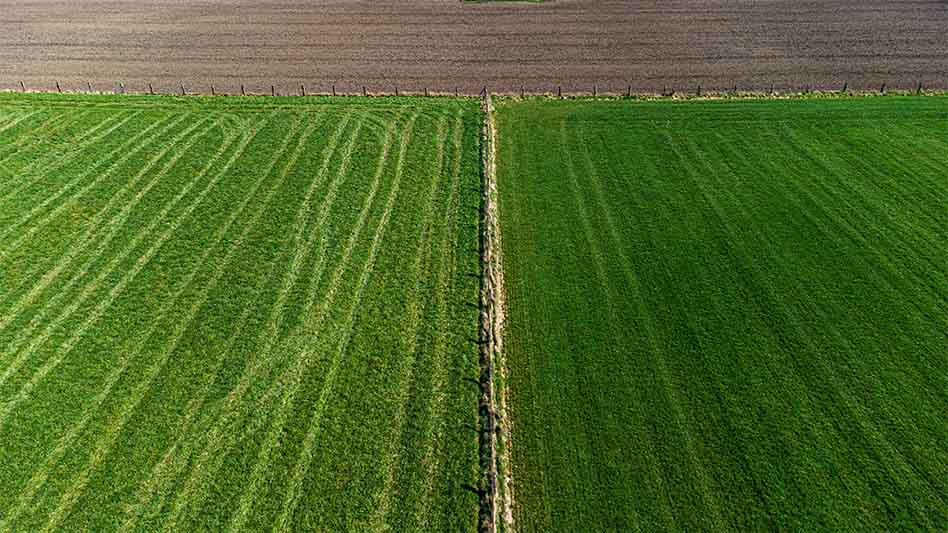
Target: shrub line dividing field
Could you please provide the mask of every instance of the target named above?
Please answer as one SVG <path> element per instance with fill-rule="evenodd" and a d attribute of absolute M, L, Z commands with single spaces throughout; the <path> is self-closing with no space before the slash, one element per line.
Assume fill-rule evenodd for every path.
<path fill-rule="evenodd" d="M 483 118 L 482 145 L 482 186 L 481 273 L 479 347 L 482 371 L 481 378 L 482 395 L 481 400 L 481 459 L 484 479 L 481 494 L 480 530 L 489 532 L 514 530 L 512 509 L 513 503 L 513 483 L 510 459 L 510 420 L 507 416 L 506 368 L 503 351 L 504 305 L 503 263 L 496 180 L 496 148 L 497 136 L 493 116 L 493 107 L 490 92 L 484 92 L 482 107 Z"/>

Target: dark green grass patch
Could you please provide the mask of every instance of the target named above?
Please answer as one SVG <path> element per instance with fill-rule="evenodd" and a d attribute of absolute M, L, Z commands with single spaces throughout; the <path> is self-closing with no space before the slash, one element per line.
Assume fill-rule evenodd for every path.
<path fill-rule="evenodd" d="M 943 529 L 948 521 L 948 100 L 940 96 L 816 100 L 651 102 L 534 100 L 498 103 L 500 205 L 508 299 L 507 356 L 510 366 L 516 521 L 524 530 L 842 530 Z"/>
<path fill-rule="evenodd" d="M 0 95 L 0 478 L 0 530 L 315 529 L 370 529 L 469 530 L 476 527 L 478 500 L 464 485 L 478 485 L 476 388 L 464 380 L 478 376 L 476 347 L 471 340 L 477 318 L 480 111 L 476 101 L 463 99 L 195 98 L 30 95 Z"/>

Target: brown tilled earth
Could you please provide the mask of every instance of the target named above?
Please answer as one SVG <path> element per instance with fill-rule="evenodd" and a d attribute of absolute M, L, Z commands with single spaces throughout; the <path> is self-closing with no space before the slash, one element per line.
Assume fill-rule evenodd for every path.
<path fill-rule="evenodd" d="M 555 92 L 560 84 L 565 92 L 611 91 L 660 92 L 664 87 L 691 92 L 700 84 L 704 90 L 734 88 L 791 90 L 840 88 L 845 82 L 852 89 L 914 88 L 919 80 L 927 87 L 948 88 L 948 2 L 944 0 L 769 0 L 758 1 L 706 0 L 633 2 L 556 0 L 540 3 L 500 2 L 480 3 L 445 0 L 346 1 L 261 0 L 0 0 L 0 89 L 18 89 L 21 79 L 29 90 L 54 90 L 58 80 L 64 90 L 85 90 L 89 81 L 96 90 L 112 90 L 120 80 L 131 90 L 179 91 L 182 83 L 189 92 L 239 92 L 241 83 L 254 92 L 297 93 L 304 83 L 308 92 L 328 92 L 334 83 L 339 92 L 368 92 L 430 91 L 477 93 L 485 85 L 496 91 Z"/>

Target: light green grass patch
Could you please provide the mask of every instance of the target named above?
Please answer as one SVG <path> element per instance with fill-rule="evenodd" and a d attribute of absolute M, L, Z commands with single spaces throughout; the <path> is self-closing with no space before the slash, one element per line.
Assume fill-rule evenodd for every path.
<path fill-rule="evenodd" d="M 479 502 L 463 485 L 477 485 L 476 390 L 464 380 L 478 375 L 476 346 L 470 340 L 476 325 L 480 110 L 475 100 L 402 98 L 197 98 L 30 95 L 0 95 L 0 358 L 0 439 L 4 448 L 0 477 L 0 529 L 122 529 L 127 530 L 248 528 L 473 530 Z"/>

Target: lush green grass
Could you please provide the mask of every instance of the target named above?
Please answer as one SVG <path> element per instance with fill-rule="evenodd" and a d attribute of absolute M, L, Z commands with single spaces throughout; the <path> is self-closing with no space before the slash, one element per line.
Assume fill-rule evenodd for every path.
<path fill-rule="evenodd" d="M 507 354 L 510 367 L 517 520 L 525 530 L 735 530 L 783 529 L 827 530 L 944 529 L 948 518 L 948 98 L 887 97 L 862 99 L 657 102 L 534 100 L 498 103 L 500 204 L 508 301 Z"/>
<path fill-rule="evenodd" d="M 472 341 L 477 319 L 480 108 L 474 99 L 277 99 L 24 96 L 1 95 L 0 108 L 0 530 L 210 528 L 399 529 L 468 530 L 476 527 L 478 500 L 463 484 L 478 485 L 477 388 L 466 380 L 478 376 L 476 347 Z"/>

